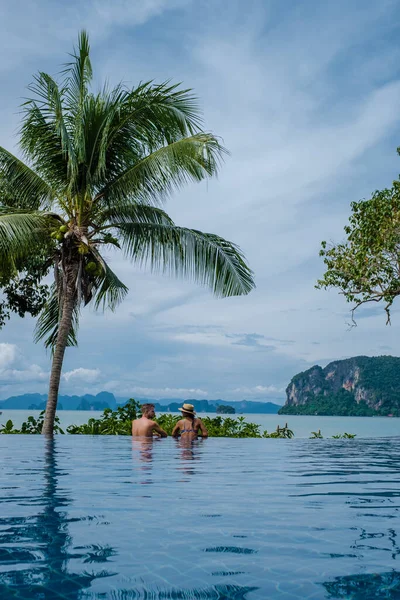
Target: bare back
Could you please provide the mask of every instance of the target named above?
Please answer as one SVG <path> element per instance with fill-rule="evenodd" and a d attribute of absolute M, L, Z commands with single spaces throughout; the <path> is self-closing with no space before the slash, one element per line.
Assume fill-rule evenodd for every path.
<path fill-rule="evenodd" d="M 137 419 L 132 422 L 132 436 L 137 437 L 143 437 L 152 438 L 154 434 L 162 437 L 166 437 L 166 434 L 156 422 L 144 416 L 138 419 Z"/>
<path fill-rule="evenodd" d="M 191 441 L 197 439 L 200 429 L 203 437 L 207 437 L 208 433 L 205 427 L 200 419 L 196 418 L 192 419 L 188 418 L 182 418 L 176 425 L 172 433 L 172 437 L 176 437 L 180 436 L 182 440 L 189 440 Z"/>

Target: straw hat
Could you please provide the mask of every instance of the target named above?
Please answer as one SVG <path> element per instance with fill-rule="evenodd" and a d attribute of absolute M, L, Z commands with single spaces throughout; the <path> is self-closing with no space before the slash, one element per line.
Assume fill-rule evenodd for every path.
<path fill-rule="evenodd" d="M 184 413 L 191 414 L 196 414 L 196 413 L 192 404 L 184 403 L 182 407 L 178 409 L 180 411 Z"/>

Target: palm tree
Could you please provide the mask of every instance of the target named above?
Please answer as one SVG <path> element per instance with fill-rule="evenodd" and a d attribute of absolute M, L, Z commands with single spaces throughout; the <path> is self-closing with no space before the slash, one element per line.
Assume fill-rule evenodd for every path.
<path fill-rule="evenodd" d="M 45 339 L 46 346 L 52 349 L 52 364 L 43 434 L 52 435 L 64 354 L 67 346 L 75 344 L 80 309 L 91 302 L 96 307 L 115 309 L 129 290 L 104 260 L 103 250 L 118 248 L 134 262 L 171 275 L 180 275 L 207 286 L 219 297 L 248 294 L 254 286 L 253 275 L 238 247 L 216 235 L 177 226 L 161 207 L 164 200 L 177 188 L 190 181 L 199 181 L 216 174 L 225 150 L 215 136 L 202 130 L 198 107 L 192 93 L 168 82 L 157 85 L 152 82 L 142 83 L 131 90 L 120 84 L 111 89 L 106 84 L 98 94 L 90 91 L 92 72 L 88 35 L 83 31 L 59 83 L 46 73 L 38 72 L 29 88 L 32 95 L 23 105 L 23 118 L 20 133 L 21 160 L 0 146 L 0 172 L 6 178 L 10 200 L 7 206 L 0 207 L 0 265 L 11 265 L 29 255 L 35 247 L 49 248 L 46 261 L 54 266 L 54 280 L 48 300 L 38 320 L 34 340 Z"/>

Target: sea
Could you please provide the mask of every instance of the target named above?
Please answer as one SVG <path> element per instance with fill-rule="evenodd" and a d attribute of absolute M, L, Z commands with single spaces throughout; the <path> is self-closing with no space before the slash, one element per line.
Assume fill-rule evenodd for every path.
<path fill-rule="evenodd" d="M 320 430 L 323 437 L 332 437 L 333 435 L 347 433 L 356 434 L 357 438 L 371 438 L 400 436 L 400 418 L 390 417 L 348 417 L 326 416 L 303 416 L 268 414 L 245 414 L 241 415 L 230 415 L 234 418 L 241 416 L 245 417 L 247 421 L 260 424 L 262 431 L 274 432 L 279 424 L 281 428 L 287 423 L 289 428 L 292 429 L 296 438 L 307 438 L 311 436 L 311 432 L 316 432 Z M 102 411 L 59 411 L 60 424 L 63 429 L 72 424 L 79 425 L 86 423 L 91 418 L 98 418 L 102 415 Z M 27 410 L 4 410 L 0 416 L 0 425 L 11 419 L 17 428 L 31 415 L 37 418 L 41 411 Z M 215 417 L 216 414 L 199 413 L 198 417 L 207 416 Z"/>

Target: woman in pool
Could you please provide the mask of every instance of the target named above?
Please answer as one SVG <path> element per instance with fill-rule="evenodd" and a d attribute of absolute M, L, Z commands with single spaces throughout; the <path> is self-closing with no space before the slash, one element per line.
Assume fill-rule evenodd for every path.
<path fill-rule="evenodd" d="M 178 421 L 172 432 L 172 437 L 178 438 L 180 435 L 182 440 L 192 441 L 198 438 L 199 430 L 201 431 L 201 436 L 204 438 L 208 437 L 208 432 L 201 419 L 197 418 L 193 405 L 185 403 L 179 410 L 182 412 L 182 419 Z"/>

